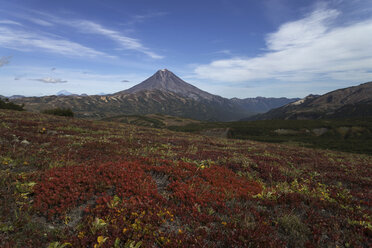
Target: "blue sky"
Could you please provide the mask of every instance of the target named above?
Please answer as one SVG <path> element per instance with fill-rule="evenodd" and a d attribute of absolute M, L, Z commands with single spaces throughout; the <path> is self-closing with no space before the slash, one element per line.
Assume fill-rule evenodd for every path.
<path fill-rule="evenodd" d="M 327 1 L 293 0 L 205 0 L 201 1 L 155 0 L 74 0 L 57 1 L 43 0 L 0 0 L 0 95 L 8 96 L 17 94 L 29 96 L 34 95 L 38 96 L 54 94 L 61 90 L 82 94 L 113 93 L 130 87 L 142 81 L 160 69 L 167 68 L 188 82 L 206 91 L 226 97 L 303 97 L 309 94 L 320 94 L 340 88 L 355 85 L 372 80 L 372 0 L 331 0 Z"/>

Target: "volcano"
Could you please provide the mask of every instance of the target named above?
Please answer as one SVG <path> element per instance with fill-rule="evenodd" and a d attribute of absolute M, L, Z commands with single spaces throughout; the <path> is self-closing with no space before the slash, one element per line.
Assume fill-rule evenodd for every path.
<path fill-rule="evenodd" d="M 172 72 L 166 69 L 162 69 L 157 71 L 156 73 L 141 83 L 136 85 L 129 89 L 116 93 L 114 95 L 123 94 L 129 94 L 136 93 L 142 91 L 150 91 L 157 90 L 167 92 L 172 92 L 184 97 L 191 98 L 195 100 L 212 100 L 218 98 L 218 96 L 211 94 L 196 87 L 184 81 Z"/>

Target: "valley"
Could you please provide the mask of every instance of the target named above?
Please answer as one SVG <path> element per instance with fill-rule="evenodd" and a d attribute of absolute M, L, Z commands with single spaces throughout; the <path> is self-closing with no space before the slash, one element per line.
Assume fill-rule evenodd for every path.
<path fill-rule="evenodd" d="M 334 150 L 355 153 L 359 153 L 372 155 L 372 119 L 367 117 L 366 118 L 340 119 L 306 120 L 271 120 L 249 121 L 225 122 L 203 122 L 195 123 L 179 126 L 173 126 L 167 127 L 171 130 L 204 134 L 208 134 L 209 130 L 221 131 L 228 130 L 226 138 L 234 139 L 251 140 L 275 143 L 289 144 L 295 146 Z M 218 132 L 214 133 L 218 136 Z"/>

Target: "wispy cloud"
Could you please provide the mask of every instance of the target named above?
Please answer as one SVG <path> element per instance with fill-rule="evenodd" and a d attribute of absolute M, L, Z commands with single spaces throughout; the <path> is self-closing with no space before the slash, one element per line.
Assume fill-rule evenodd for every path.
<path fill-rule="evenodd" d="M 314 11 L 302 19 L 281 25 L 277 31 L 266 36 L 266 48 L 263 54 L 252 58 L 238 57 L 214 61 L 209 64 L 197 66 L 195 70 L 197 77 L 207 79 L 226 82 L 245 82 L 259 80 L 304 81 L 326 79 L 339 80 L 343 78 L 352 78 L 356 81 L 370 80 L 372 65 L 372 48 L 370 40 L 372 36 L 372 18 L 346 25 L 337 25 L 337 18 L 343 14 L 334 9 L 321 8 Z"/>
<path fill-rule="evenodd" d="M 224 50 L 219 50 L 212 53 L 215 54 L 219 54 L 228 55 L 232 55 L 232 52 L 230 50 L 226 49 Z"/>
<path fill-rule="evenodd" d="M 32 10 L 33 13 L 37 14 L 42 17 L 47 18 L 49 22 L 60 25 L 68 26 L 81 33 L 88 34 L 100 35 L 113 41 L 120 47 L 116 50 L 120 49 L 136 51 L 144 54 L 154 59 L 161 59 L 165 57 L 154 52 L 149 48 L 142 44 L 142 42 L 138 39 L 127 36 L 118 31 L 111 28 L 106 27 L 96 22 L 90 20 L 78 19 L 74 19 L 68 20 L 42 12 L 38 11 Z M 155 12 L 142 15 L 134 15 L 132 20 L 128 21 L 127 25 L 132 25 L 135 23 L 139 23 L 151 18 L 161 16 L 168 14 L 165 12 Z"/>
<path fill-rule="evenodd" d="M 87 47 L 78 43 L 67 40 L 61 37 L 59 39 L 55 36 L 51 36 L 30 31 L 17 30 L 13 28 L 4 27 L 0 26 L 0 46 L 21 51 L 33 51 L 37 49 L 44 51 L 50 52 L 67 56 L 80 57 L 94 57 L 101 56 L 110 57 L 110 56 L 102 52 L 96 50 L 92 48 Z"/>
<path fill-rule="evenodd" d="M 4 56 L 0 58 L 0 67 L 5 66 L 3 65 L 9 64 L 11 57 L 12 56 L 8 56 L 6 57 Z"/>
<path fill-rule="evenodd" d="M 116 43 L 116 47 L 111 48 L 117 53 L 118 50 L 129 50 L 141 53 L 153 59 L 161 59 L 165 57 L 158 54 L 148 47 L 144 45 L 141 40 L 126 35 L 112 28 L 107 27 L 94 21 L 74 18 L 64 18 L 54 15 L 36 10 L 27 10 L 28 13 L 32 13 L 33 16 L 27 13 L 17 14 L 12 14 L 15 18 L 34 23 L 42 26 L 49 27 L 54 26 L 64 28 L 69 27 L 71 31 L 80 35 L 99 35 Z M 49 33 L 38 34 L 32 33 L 32 27 L 26 31 L 23 29 L 15 30 L 7 29 L 5 34 L 5 30 L 0 30 L 0 36 L 7 35 L 11 37 L 0 37 L 0 45 L 4 45 L 6 42 L 6 47 L 15 49 L 20 47 L 24 51 L 29 46 L 37 46 L 60 53 L 66 54 L 67 51 L 62 51 L 61 48 L 66 44 L 64 43 L 69 42 L 67 49 L 71 47 L 73 51 L 79 46 L 81 47 L 84 54 L 90 54 L 90 56 L 105 55 L 105 54 L 92 48 L 89 48 L 77 42 L 69 41 L 65 38 L 60 39 L 65 41 L 60 41 L 50 37 L 55 37 L 56 32 L 50 29 L 46 29 Z M 135 15 L 126 23 L 129 25 L 142 22 L 150 18 L 165 15 L 165 12 L 154 12 L 141 15 Z M 17 24 L 27 27 L 29 26 L 25 23 L 20 23 L 10 20 L 3 20 L 3 24 Z M 21 40 L 19 42 L 13 39 L 15 35 L 20 35 Z M 32 42 L 29 40 L 36 40 L 38 39 L 43 40 L 40 42 Z M 51 45 L 47 47 L 44 41 L 50 43 Z M 16 41 L 16 43 L 11 45 L 12 41 Z M 24 43 L 23 47 L 18 45 Z M 37 18 L 33 17 L 37 14 Z"/>
<path fill-rule="evenodd" d="M 23 25 L 21 24 L 18 22 L 17 22 L 10 20 L 0 20 L 0 24 L 14 25 L 21 26 Z"/>
<path fill-rule="evenodd" d="M 48 77 L 44 77 L 46 78 L 34 79 L 32 80 L 39 81 L 45 83 L 55 84 L 60 83 L 67 83 L 68 81 L 60 79 Z"/>
<path fill-rule="evenodd" d="M 31 17 L 27 17 L 27 20 L 39 25 L 49 27 L 54 26 L 54 24 L 50 22 L 40 19 Z"/>
<path fill-rule="evenodd" d="M 141 23 L 147 20 L 152 18 L 157 17 L 163 16 L 167 14 L 167 12 L 163 12 L 155 11 L 153 12 L 144 14 L 134 15 L 130 21 L 125 24 L 128 25 L 133 25 L 137 23 Z"/>
<path fill-rule="evenodd" d="M 97 23 L 90 21 L 84 20 L 75 21 L 70 23 L 73 26 L 79 28 L 81 32 L 101 35 L 112 40 L 118 44 L 122 49 L 132 50 L 140 52 L 154 59 L 160 59 L 164 57 L 157 54 L 146 47 L 137 39 L 132 38 L 124 35 L 114 30 L 105 27 Z"/>

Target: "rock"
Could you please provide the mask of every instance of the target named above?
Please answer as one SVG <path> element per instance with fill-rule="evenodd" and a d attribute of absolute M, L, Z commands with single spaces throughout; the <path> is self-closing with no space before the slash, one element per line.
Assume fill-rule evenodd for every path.
<path fill-rule="evenodd" d="M 52 130 L 48 130 L 47 133 L 49 135 L 56 135 L 59 133 L 56 131 Z"/>
<path fill-rule="evenodd" d="M 289 129 L 277 129 L 273 131 L 279 135 L 293 135 L 301 133 L 300 131 Z"/>
<path fill-rule="evenodd" d="M 17 143 L 19 143 L 20 140 L 19 139 L 16 135 L 12 135 L 13 137 L 13 138 L 12 142 Z"/>
<path fill-rule="evenodd" d="M 24 140 L 20 143 L 23 145 L 29 145 L 31 143 L 29 141 L 25 140 Z"/>
<path fill-rule="evenodd" d="M 315 128 L 317 129 L 312 129 L 312 131 L 316 136 L 320 136 L 326 133 L 327 131 L 328 133 L 328 128 Z"/>
<path fill-rule="evenodd" d="M 228 138 L 230 134 L 231 133 L 230 128 L 212 128 L 214 129 L 209 129 L 201 131 L 200 134 L 213 137 Z"/>

